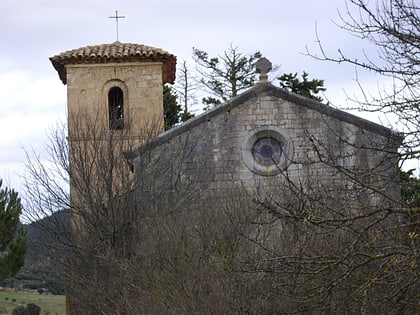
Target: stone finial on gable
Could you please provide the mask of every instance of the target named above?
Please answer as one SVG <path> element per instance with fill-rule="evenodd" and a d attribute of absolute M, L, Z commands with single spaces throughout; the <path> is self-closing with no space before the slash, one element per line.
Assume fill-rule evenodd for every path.
<path fill-rule="evenodd" d="M 260 73 L 259 82 L 265 82 L 268 80 L 268 76 L 267 73 L 272 70 L 272 64 L 267 58 L 263 57 L 256 62 L 256 73 Z"/>

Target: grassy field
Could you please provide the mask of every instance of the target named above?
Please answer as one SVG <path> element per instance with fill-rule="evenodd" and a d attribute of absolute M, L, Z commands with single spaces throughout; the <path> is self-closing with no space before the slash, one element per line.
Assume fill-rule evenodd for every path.
<path fill-rule="evenodd" d="M 50 295 L 39 294 L 35 291 L 31 291 L 9 292 L 0 291 L 0 314 L 5 315 L 11 315 L 14 308 L 21 305 L 25 306 L 29 303 L 33 303 L 41 307 L 41 314 L 44 315 L 48 314 L 51 315 L 65 315 L 65 297 L 62 295 Z M 4 314 L 4 308 L 7 311 Z"/>

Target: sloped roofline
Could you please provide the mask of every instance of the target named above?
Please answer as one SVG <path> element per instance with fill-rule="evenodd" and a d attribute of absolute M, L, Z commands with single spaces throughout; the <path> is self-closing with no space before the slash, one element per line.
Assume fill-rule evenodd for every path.
<path fill-rule="evenodd" d="M 176 57 L 173 55 L 161 49 L 139 44 L 116 42 L 115 43 L 88 46 L 66 51 L 49 58 L 63 83 L 67 83 L 66 65 L 93 64 L 119 63 L 134 62 L 162 62 L 163 66 L 162 71 L 162 75 L 163 83 L 169 83 L 173 84 L 175 80 L 176 64 Z"/>
<path fill-rule="evenodd" d="M 261 82 L 252 88 L 223 104 L 217 106 L 161 134 L 147 143 L 141 145 L 126 153 L 127 158 L 134 158 L 142 153 L 169 141 L 173 138 L 202 124 L 210 120 L 217 115 L 228 111 L 248 101 L 256 98 L 262 95 L 274 96 L 321 113 L 356 126 L 384 137 L 390 138 L 399 143 L 403 142 L 403 135 L 391 129 L 370 121 L 314 100 L 289 92 L 284 89 L 275 86 L 268 82 Z"/>

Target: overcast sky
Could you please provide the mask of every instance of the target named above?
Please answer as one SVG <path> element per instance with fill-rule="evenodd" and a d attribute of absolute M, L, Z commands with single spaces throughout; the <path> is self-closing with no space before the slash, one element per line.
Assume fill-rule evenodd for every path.
<path fill-rule="evenodd" d="M 115 9 L 126 18 L 119 22 L 119 41 L 139 43 L 163 49 L 177 56 L 179 65 L 184 59 L 191 64 L 192 46 L 206 51 L 212 56 L 220 54 L 232 44 L 245 54 L 258 50 L 274 64 L 279 66 L 280 72 L 309 72 L 310 76 L 324 80 L 328 90 L 326 96 L 335 106 L 346 107 L 346 93 L 351 95 L 357 91 L 354 68 L 350 66 L 325 63 L 304 55 L 306 47 L 315 54 L 319 53 L 316 42 L 316 29 L 328 53 L 334 56 L 339 48 L 346 53 L 353 56 L 361 55 L 362 47 L 374 58 L 376 49 L 339 28 L 335 23 L 340 23 L 338 10 L 344 11 L 344 0 L 269 0 L 265 1 L 235 0 L 162 0 L 158 1 L 128 0 L 115 1 L 103 0 L 0 0 L 0 37 L 2 41 L 0 52 L 0 90 L 1 94 L 0 137 L 0 179 L 20 190 L 20 175 L 24 175 L 25 149 L 43 154 L 43 147 L 47 141 L 49 131 L 57 121 L 65 119 L 66 107 L 66 88 L 59 79 L 48 58 L 61 52 L 79 47 L 114 42 L 116 38 L 115 21 L 107 17 L 115 14 Z M 359 73 L 364 85 L 376 89 L 378 78 L 368 73 Z"/>

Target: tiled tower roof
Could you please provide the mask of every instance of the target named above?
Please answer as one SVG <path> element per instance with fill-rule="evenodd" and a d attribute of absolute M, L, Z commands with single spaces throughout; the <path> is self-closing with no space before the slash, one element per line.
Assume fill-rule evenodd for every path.
<path fill-rule="evenodd" d="M 57 71 L 62 82 L 66 85 L 66 65 L 85 64 L 125 63 L 126 62 L 163 62 L 163 74 L 162 72 L 163 83 L 174 83 L 175 79 L 176 65 L 176 57 L 173 55 L 161 49 L 138 44 L 126 43 L 122 43 L 117 41 L 111 44 L 106 44 L 83 47 L 67 51 L 52 57 L 50 59 L 54 67 Z"/>

